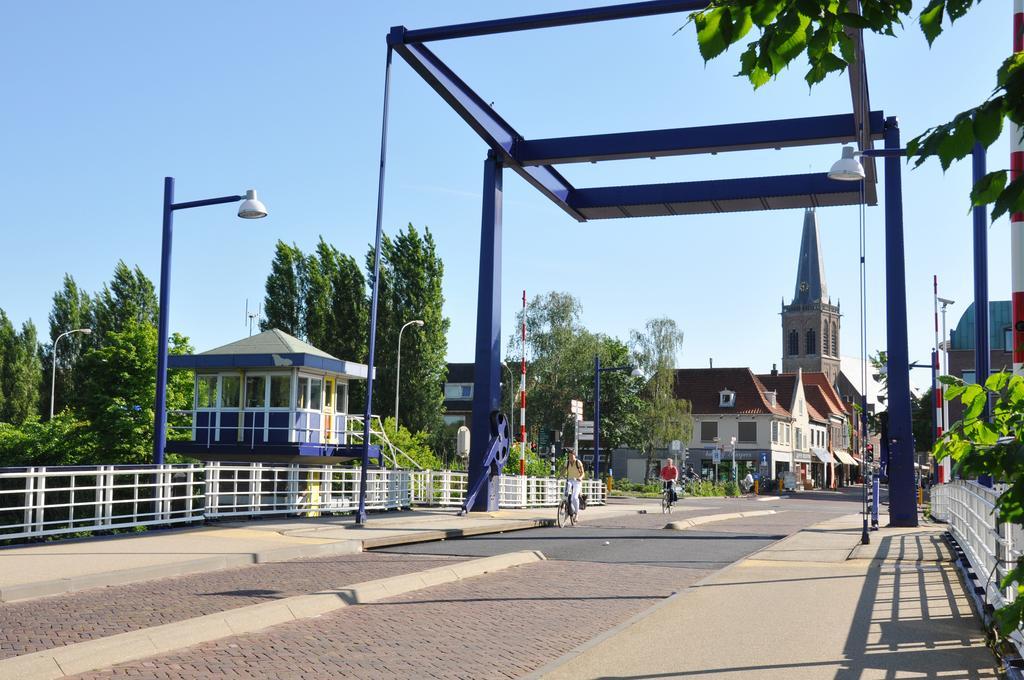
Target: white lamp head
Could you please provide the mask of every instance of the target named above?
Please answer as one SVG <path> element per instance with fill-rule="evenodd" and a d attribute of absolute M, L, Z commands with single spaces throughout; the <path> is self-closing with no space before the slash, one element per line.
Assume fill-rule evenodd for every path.
<path fill-rule="evenodd" d="M 268 213 L 262 202 L 258 200 L 256 191 L 251 189 L 246 191 L 246 197 L 239 206 L 238 217 L 245 219 L 256 219 L 266 217 Z"/>
<path fill-rule="evenodd" d="M 425 325 L 424 321 L 420 320 L 415 320 L 411 323 L 417 327 L 421 327 Z"/>
<path fill-rule="evenodd" d="M 83 328 L 81 329 L 77 329 L 79 333 L 80 332 L 87 335 L 91 335 L 92 333 L 92 329 L 90 328 Z"/>
<path fill-rule="evenodd" d="M 640 368 L 635 368 L 630 373 L 631 377 L 637 378 L 641 378 L 646 377 L 644 373 Z"/>
<path fill-rule="evenodd" d="M 843 181 L 862 181 L 865 177 L 865 172 L 863 166 L 856 157 L 857 154 L 852 146 L 843 146 L 841 159 L 835 162 L 828 173 L 828 178 Z"/>

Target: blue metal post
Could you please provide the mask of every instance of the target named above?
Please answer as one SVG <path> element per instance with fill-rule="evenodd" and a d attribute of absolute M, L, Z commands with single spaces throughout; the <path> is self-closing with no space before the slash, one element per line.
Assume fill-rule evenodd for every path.
<path fill-rule="evenodd" d="M 599 355 L 595 355 L 594 397 L 594 452 L 595 458 L 593 479 L 600 481 L 600 474 L 600 380 L 601 368 Z"/>
<path fill-rule="evenodd" d="M 482 475 L 488 477 L 481 493 L 476 496 L 471 511 L 497 511 L 499 485 L 497 478 L 491 477 L 484 461 L 491 446 L 490 413 L 500 409 L 500 350 L 501 346 L 500 327 L 502 192 L 502 164 L 492 149 L 488 154 L 484 167 L 477 319 L 476 347 L 471 442 L 468 488 L 473 489 Z"/>
<path fill-rule="evenodd" d="M 872 501 L 871 508 L 872 530 L 877 530 L 879 527 L 879 508 L 880 486 L 880 480 L 878 475 L 872 475 Z M 892 493 L 891 488 L 891 480 L 890 483 L 890 493 Z M 891 507 L 891 498 L 890 500 L 890 509 Z"/>
<path fill-rule="evenodd" d="M 987 253 L 987 214 L 985 206 L 975 206 L 973 210 L 974 287 L 975 329 L 975 374 L 977 383 L 984 385 L 990 374 L 991 350 L 991 342 L 989 330 L 989 303 Z M 977 183 L 986 173 L 986 153 L 982 144 L 975 144 L 972 155 L 973 182 Z M 988 475 L 981 475 L 978 479 L 979 484 L 992 488 L 994 479 Z M 982 417 L 985 421 L 990 418 L 989 407 L 987 403 Z"/>
<path fill-rule="evenodd" d="M 154 427 L 153 462 L 157 465 L 164 464 L 164 451 L 166 436 L 166 391 L 168 352 L 169 296 L 170 285 L 173 220 L 174 178 L 165 176 L 163 210 L 160 283 L 158 321 L 158 343 Z"/>
<path fill-rule="evenodd" d="M 364 524 L 368 518 L 366 507 L 367 483 L 369 468 L 370 438 L 370 428 L 373 392 L 376 331 L 380 279 L 379 274 L 381 254 L 383 196 L 386 162 L 390 80 L 392 49 L 389 45 L 387 51 L 384 88 L 381 145 L 380 155 L 376 223 L 374 266 L 373 271 L 367 366 L 368 370 L 364 416 L 359 502 L 355 520 L 355 524 Z"/>
<path fill-rule="evenodd" d="M 886 311 L 888 372 L 888 425 L 889 454 L 888 466 L 890 527 L 914 527 L 918 526 L 910 400 L 906 289 L 901 174 L 901 158 L 897 155 L 885 156 Z M 894 116 L 886 120 L 885 149 L 900 149 L 899 122 Z"/>

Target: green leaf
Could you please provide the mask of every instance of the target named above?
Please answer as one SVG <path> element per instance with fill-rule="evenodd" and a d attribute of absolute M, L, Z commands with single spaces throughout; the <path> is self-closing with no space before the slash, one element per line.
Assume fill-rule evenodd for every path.
<path fill-rule="evenodd" d="M 946 7 L 946 12 L 952 23 L 964 16 L 973 4 L 974 0 L 947 0 Z"/>
<path fill-rule="evenodd" d="M 751 7 L 734 7 L 730 13 L 732 25 L 730 34 L 728 38 L 730 44 L 735 43 L 743 37 L 752 29 Z"/>
<path fill-rule="evenodd" d="M 1003 109 L 1004 97 L 1000 96 L 989 101 L 976 109 L 973 122 L 974 134 L 977 140 L 982 144 L 987 147 L 997 140 L 1002 130 L 1004 114 Z"/>
<path fill-rule="evenodd" d="M 1010 376 L 1006 371 L 1002 371 L 989 376 L 985 383 L 985 388 L 990 391 L 998 392 L 1005 388 L 1009 382 Z"/>
<path fill-rule="evenodd" d="M 751 17 L 753 22 L 759 26 L 766 26 L 774 20 L 784 6 L 784 0 L 756 0 L 751 8 Z"/>
<path fill-rule="evenodd" d="M 994 202 L 1003 190 L 1007 180 L 1007 170 L 1002 170 L 989 173 L 980 179 L 973 187 L 971 193 L 971 202 L 972 206 L 979 206 Z"/>
<path fill-rule="evenodd" d="M 838 35 L 838 44 L 840 49 L 840 53 L 843 59 L 849 64 L 855 63 L 856 57 L 853 40 L 844 32 L 840 32 Z"/>
<path fill-rule="evenodd" d="M 956 125 L 951 134 L 944 136 L 939 142 L 937 150 L 944 172 L 951 165 L 952 161 L 962 159 L 972 151 L 974 144 L 973 122 L 968 116 L 961 114 L 956 121 Z"/>
<path fill-rule="evenodd" d="M 778 25 L 779 31 L 775 36 L 769 48 L 774 62 L 776 57 L 784 67 L 805 49 L 807 40 L 806 30 L 810 22 L 809 18 L 801 14 L 797 14 L 794 18 L 791 14 L 785 18 L 785 26 L 782 19 Z M 782 69 L 777 68 L 776 72 Z"/>
<path fill-rule="evenodd" d="M 929 4 L 922 12 L 919 19 L 920 26 L 930 46 L 942 31 L 941 23 L 944 9 L 945 9 L 945 0 L 932 0 Z"/>
<path fill-rule="evenodd" d="M 753 85 L 755 89 L 759 88 L 767 83 L 771 78 L 770 74 L 765 70 L 759 67 L 755 67 L 748 75 L 748 79 Z"/>
<path fill-rule="evenodd" d="M 994 221 L 1004 214 L 1011 211 L 1016 212 L 1022 208 L 1021 203 L 1022 194 L 1024 194 L 1024 173 L 1010 183 L 997 198 L 991 216 L 992 221 Z"/>
<path fill-rule="evenodd" d="M 977 419 L 982 413 L 987 403 L 988 395 L 980 385 L 975 384 L 969 385 L 962 398 L 963 402 L 966 406 L 963 416 L 963 421 L 969 421 Z"/>
<path fill-rule="evenodd" d="M 805 79 L 811 87 L 820 82 L 826 77 L 828 73 L 837 71 L 842 72 L 847 66 L 846 62 L 832 53 L 825 53 L 819 61 L 815 63 L 805 76 Z"/>
<path fill-rule="evenodd" d="M 946 401 L 952 402 L 957 397 L 963 394 L 966 390 L 967 386 L 962 384 L 956 384 L 958 385 L 953 385 L 947 388 L 944 393 Z"/>
<path fill-rule="evenodd" d="M 939 382 L 945 385 L 964 385 L 963 380 L 954 376 L 948 375 L 940 375 L 938 378 Z"/>
<path fill-rule="evenodd" d="M 837 17 L 838 21 L 847 27 L 857 29 L 869 29 L 874 28 L 866 18 L 859 14 L 848 12 L 838 13 Z"/>
<path fill-rule="evenodd" d="M 728 22 L 728 9 L 717 7 L 696 15 L 694 21 L 696 27 L 699 50 L 705 62 L 709 61 L 721 54 L 727 49 L 728 43 L 722 29 L 722 21 L 724 17 Z"/>

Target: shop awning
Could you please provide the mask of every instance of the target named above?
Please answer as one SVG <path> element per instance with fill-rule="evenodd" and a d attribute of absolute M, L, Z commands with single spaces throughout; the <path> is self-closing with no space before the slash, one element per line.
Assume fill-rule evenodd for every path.
<path fill-rule="evenodd" d="M 834 450 L 833 453 L 838 460 L 841 464 L 852 465 L 858 465 L 857 461 L 850 455 L 846 452 L 842 450 Z"/>
<path fill-rule="evenodd" d="M 816 448 L 812 447 L 811 452 L 822 462 L 828 464 L 832 463 L 833 459 L 831 455 L 827 450 L 820 448 Z"/>

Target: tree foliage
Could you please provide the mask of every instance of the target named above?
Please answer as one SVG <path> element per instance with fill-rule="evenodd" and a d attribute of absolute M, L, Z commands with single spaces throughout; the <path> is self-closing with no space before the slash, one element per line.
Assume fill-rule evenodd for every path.
<path fill-rule="evenodd" d="M 295 245 L 289 245 L 280 240 L 276 244 L 275 254 L 265 286 L 266 291 L 263 307 L 264 319 L 260 323 L 261 330 L 278 329 L 297 337 L 303 336 L 302 301 L 303 303 L 301 280 L 305 257 L 300 249 Z"/>
<path fill-rule="evenodd" d="M 41 368 L 35 325 L 29 320 L 23 324 L 21 330 L 17 331 L 5 313 L 0 308 L 0 421 L 19 425 L 38 413 L 40 394 Z"/>
<path fill-rule="evenodd" d="M 642 446 L 648 457 L 648 475 L 652 476 L 655 471 L 654 457 L 656 449 L 665 449 L 672 440 L 689 441 L 693 426 L 689 402 L 675 396 L 675 370 L 677 354 L 681 350 L 684 336 L 674 320 L 667 318 L 656 318 L 648 321 L 643 331 L 632 331 L 632 340 L 637 363 L 648 378 L 642 392 L 643 404 L 639 417 Z"/>
<path fill-rule="evenodd" d="M 70 274 L 65 274 L 61 289 L 54 294 L 52 306 L 48 319 L 49 325 L 49 341 L 40 351 L 43 368 L 43 383 L 53 370 L 53 344 L 60 335 L 70 330 L 92 327 L 94 323 L 92 299 L 88 293 L 80 288 Z M 80 382 L 79 366 L 81 354 L 95 344 L 93 336 L 81 333 L 72 333 L 62 339 L 58 348 L 57 371 L 54 377 L 54 412 L 59 413 L 66 405 L 75 403 L 78 398 L 77 389 Z M 40 402 L 40 413 L 49 414 L 49 390 L 42 390 Z"/>
<path fill-rule="evenodd" d="M 860 0 L 860 13 L 850 12 L 851 4 L 840 0 L 712 0 L 708 8 L 691 15 L 700 51 L 705 61 L 715 58 L 754 32 L 740 56 L 739 76 L 747 77 L 755 89 L 765 85 L 804 54 L 808 67 L 804 77 L 811 87 L 832 73 L 841 73 L 856 63 L 855 37 L 859 31 L 867 30 L 883 36 L 895 36 L 906 20 L 916 21 L 930 46 L 944 30 L 973 8 L 981 0 L 930 0 L 915 19 L 912 0 Z M 1008 56 L 996 72 L 992 93 L 983 102 L 954 116 L 951 120 L 926 130 L 907 143 L 907 151 L 916 167 L 934 157 L 944 169 L 970 154 L 976 143 L 987 149 L 999 136 L 1006 120 L 1024 126 L 1024 53 Z M 992 205 L 992 219 L 1024 209 L 1024 174 L 1009 184 L 1007 168 L 994 169 L 975 184 L 970 195 L 971 206 Z"/>
<path fill-rule="evenodd" d="M 385 415 L 394 408 L 399 331 L 406 322 L 418 319 L 425 323 L 422 327 L 408 327 L 402 335 L 401 385 L 399 423 L 413 431 L 436 430 L 442 426 L 443 400 L 442 385 L 446 377 L 447 333 L 451 322 L 443 314 L 443 295 L 442 286 L 444 267 L 431 232 L 426 228 L 422 235 L 411 223 L 393 238 L 385 235 L 382 244 L 375 355 L 374 410 Z M 374 252 L 371 247 L 366 257 L 367 278 L 372 282 Z"/>

